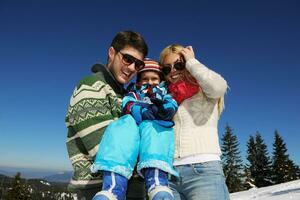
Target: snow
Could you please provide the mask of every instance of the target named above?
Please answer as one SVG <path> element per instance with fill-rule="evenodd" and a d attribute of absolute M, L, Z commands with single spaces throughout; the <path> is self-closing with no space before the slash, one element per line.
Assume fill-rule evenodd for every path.
<path fill-rule="evenodd" d="M 300 200 L 300 180 L 295 180 L 297 181 L 293 181 L 281 184 L 260 188 L 255 188 L 245 191 L 230 194 L 230 199 L 233 200 L 285 200 Z"/>
<path fill-rule="evenodd" d="M 60 198 L 58 199 L 64 199 L 68 197 L 68 198 L 71 197 L 74 199 L 72 200 L 78 200 L 77 194 L 68 194 L 64 192 L 60 194 Z"/>
<path fill-rule="evenodd" d="M 42 184 L 50 186 L 51 184 L 47 182 L 43 181 L 40 181 L 41 184 L 42 182 Z"/>

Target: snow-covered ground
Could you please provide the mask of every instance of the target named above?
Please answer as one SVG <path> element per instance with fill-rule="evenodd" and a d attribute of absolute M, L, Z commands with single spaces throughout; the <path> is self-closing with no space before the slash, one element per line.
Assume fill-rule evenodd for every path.
<path fill-rule="evenodd" d="M 40 183 L 44 184 L 45 185 L 51 186 L 51 184 L 47 182 L 41 180 Z"/>
<path fill-rule="evenodd" d="M 285 183 L 267 187 L 259 188 L 254 188 L 247 191 L 232 193 L 230 196 L 231 200 L 283 200 L 300 200 L 300 180 L 295 180 L 297 181 L 293 181 Z"/>

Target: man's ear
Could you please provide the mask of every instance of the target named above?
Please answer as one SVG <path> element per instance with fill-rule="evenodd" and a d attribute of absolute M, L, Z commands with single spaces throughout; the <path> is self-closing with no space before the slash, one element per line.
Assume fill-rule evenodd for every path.
<path fill-rule="evenodd" d="M 113 57 L 117 54 L 116 53 L 115 49 L 111 46 L 108 50 L 108 60 L 109 58 L 108 62 L 110 62 L 115 58 Z"/>

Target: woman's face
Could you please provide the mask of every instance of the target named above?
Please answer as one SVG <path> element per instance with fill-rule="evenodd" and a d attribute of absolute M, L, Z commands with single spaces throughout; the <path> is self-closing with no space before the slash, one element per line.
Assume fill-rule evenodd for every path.
<path fill-rule="evenodd" d="M 185 72 L 186 74 L 186 70 L 185 68 L 182 70 L 178 70 L 174 68 L 174 64 L 179 62 L 183 62 L 183 60 L 181 56 L 179 54 L 175 53 L 171 53 L 166 56 L 161 64 L 162 64 L 162 67 L 171 67 L 171 71 L 166 76 L 166 80 L 170 82 L 171 83 L 173 83 L 179 80 L 183 79 L 184 75 Z"/>

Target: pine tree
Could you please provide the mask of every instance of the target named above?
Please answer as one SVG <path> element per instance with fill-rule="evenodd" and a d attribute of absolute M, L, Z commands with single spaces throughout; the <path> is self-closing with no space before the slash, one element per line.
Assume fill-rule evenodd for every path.
<path fill-rule="evenodd" d="M 251 175 L 251 173 L 249 168 L 250 167 L 246 165 L 244 168 L 244 174 L 245 178 L 244 181 L 243 186 L 245 189 L 246 190 L 253 188 L 257 187 L 256 186 L 255 184 L 254 186 L 254 180 Z"/>
<path fill-rule="evenodd" d="M 240 191 L 244 189 L 242 182 L 243 175 L 242 172 L 243 166 L 238 146 L 239 146 L 237 138 L 238 137 L 233 134 L 233 132 L 232 128 L 227 125 L 226 124 L 225 131 L 225 132 L 222 138 L 222 150 L 223 156 L 222 154 L 223 167 L 226 180 L 226 183 L 228 187 L 229 192 L 235 192 Z"/>
<path fill-rule="evenodd" d="M 21 178 L 21 174 L 19 171 L 15 176 L 14 180 L 9 191 L 8 192 L 7 200 L 27 200 L 31 199 L 29 188 L 24 182 Z"/>
<path fill-rule="evenodd" d="M 246 164 L 245 170 L 246 178 L 246 184 L 248 184 L 250 188 L 255 187 L 256 187 L 255 182 L 254 175 L 255 177 L 256 172 L 256 168 L 257 162 L 256 157 L 257 159 L 256 152 L 255 141 L 253 136 L 251 134 L 247 143 L 247 159 L 249 163 L 250 164 Z"/>
<path fill-rule="evenodd" d="M 296 173 L 297 179 L 300 179 L 300 168 L 297 164 L 296 166 Z"/>
<path fill-rule="evenodd" d="M 283 140 L 279 134 L 277 130 L 275 130 L 275 137 L 273 147 L 273 162 L 272 166 L 273 172 L 272 178 L 275 184 L 287 182 L 292 180 L 296 180 L 298 176 L 297 175 L 297 167 L 292 160 L 289 159 L 289 155 L 287 154 L 287 150 L 286 145 Z"/>
<path fill-rule="evenodd" d="M 255 185 L 258 187 L 263 187 L 268 186 L 272 184 L 271 178 L 271 163 L 270 158 L 268 155 L 268 151 L 267 146 L 262 138 L 260 133 L 258 132 L 257 131 L 255 137 L 256 157 L 256 173 L 254 178 L 255 180 Z"/>
<path fill-rule="evenodd" d="M 298 169 L 299 167 L 295 165 L 293 161 L 289 159 L 287 163 L 288 167 L 288 170 L 286 175 L 287 177 L 286 176 L 287 181 L 290 181 L 299 179 L 298 174 Z"/>

